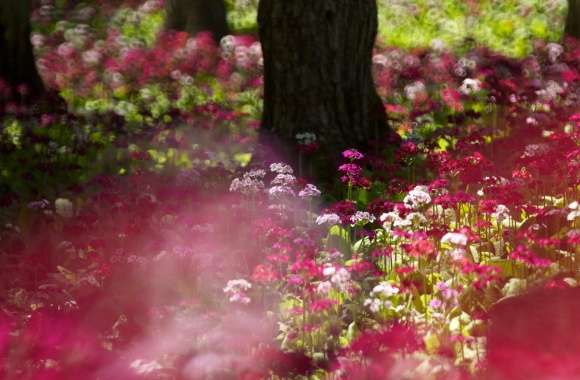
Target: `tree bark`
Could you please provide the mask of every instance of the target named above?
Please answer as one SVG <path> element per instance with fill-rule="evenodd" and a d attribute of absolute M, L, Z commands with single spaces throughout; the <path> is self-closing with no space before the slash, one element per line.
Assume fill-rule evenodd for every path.
<path fill-rule="evenodd" d="M 166 0 L 166 28 L 171 30 L 184 31 L 192 35 L 205 31 L 211 32 L 217 41 L 229 33 L 227 22 L 227 12 L 224 0 Z"/>
<path fill-rule="evenodd" d="M 40 95 L 44 90 L 42 82 L 37 70 L 30 39 L 30 0 L 0 0 L 0 54 L 2 54 L 0 61 L 0 77 L 10 85 L 14 87 L 22 85 L 26 85 L 30 93 L 28 98 Z"/>
<path fill-rule="evenodd" d="M 571 37 L 575 38 L 580 39 L 580 0 L 568 0 L 568 12 L 565 29 L 565 35 Z"/>
<path fill-rule="evenodd" d="M 286 141 L 292 141 L 298 132 L 314 132 L 324 146 L 335 150 L 346 147 L 368 148 L 370 142 L 388 134 L 387 120 L 382 102 L 376 91 L 372 74 L 372 55 L 378 27 L 376 0 L 260 0 L 258 12 L 258 25 L 264 60 L 264 108 L 262 128 Z"/>

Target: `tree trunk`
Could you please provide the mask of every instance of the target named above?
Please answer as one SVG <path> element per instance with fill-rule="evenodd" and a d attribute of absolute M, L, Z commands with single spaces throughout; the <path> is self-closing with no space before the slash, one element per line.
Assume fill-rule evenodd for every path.
<path fill-rule="evenodd" d="M 322 145 L 333 151 L 346 147 L 367 148 L 372 140 L 377 140 L 388 133 L 387 120 L 382 102 L 376 91 L 372 75 L 372 54 L 378 27 L 376 0 L 261 0 L 259 4 L 258 21 L 264 59 L 264 110 L 261 128 L 287 141 L 293 140 L 298 132 L 314 132 Z"/>
<path fill-rule="evenodd" d="M 217 41 L 229 33 L 227 22 L 227 14 L 224 0 L 165 0 L 167 17 L 166 18 L 166 28 L 179 31 L 185 31 L 192 35 L 205 31 L 211 32 Z"/>
<path fill-rule="evenodd" d="M 34 97 L 43 93 L 44 88 L 40 77 L 37 70 L 30 40 L 30 0 L 0 0 L 0 77 L 12 87 L 26 85 L 29 92 L 28 98 Z"/>
<path fill-rule="evenodd" d="M 580 0 L 568 0 L 568 13 L 566 22 L 565 33 L 566 36 L 572 37 L 580 39 Z"/>

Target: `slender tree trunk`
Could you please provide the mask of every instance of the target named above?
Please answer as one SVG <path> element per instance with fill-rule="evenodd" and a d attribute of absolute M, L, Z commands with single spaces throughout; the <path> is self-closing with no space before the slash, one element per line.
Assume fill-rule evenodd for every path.
<path fill-rule="evenodd" d="M 36 67 L 32 47 L 30 40 L 30 0 L 0 0 L 0 77 L 10 85 L 14 87 L 22 85 L 26 85 L 30 94 L 29 98 L 43 93 L 44 88 Z"/>
<path fill-rule="evenodd" d="M 566 36 L 572 37 L 580 39 L 580 0 L 568 0 L 568 13 L 566 22 L 565 33 Z"/>
<path fill-rule="evenodd" d="M 372 75 L 372 54 L 378 27 L 376 0 L 260 0 L 258 14 L 259 30 L 264 59 L 264 110 L 262 128 L 286 141 L 293 140 L 298 132 L 314 132 L 324 146 L 333 150 L 351 146 L 366 148 L 370 142 L 387 134 L 388 130 L 386 116 L 382 102 L 376 91 Z"/>
<path fill-rule="evenodd" d="M 185 31 L 192 35 L 205 31 L 211 32 L 217 41 L 229 33 L 227 22 L 227 12 L 224 0 L 165 0 L 167 17 L 166 28 L 172 30 Z"/>

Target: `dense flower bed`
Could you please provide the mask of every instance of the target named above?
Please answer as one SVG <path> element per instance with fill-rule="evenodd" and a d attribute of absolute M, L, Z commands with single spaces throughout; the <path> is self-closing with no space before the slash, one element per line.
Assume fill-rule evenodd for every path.
<path fill-rule="evenodd" d="M 103 37 L 68 32 L 66 26 L 40 45 L 43 74 L 50 85 L 63 91 L 72 112 L 39 113 L 16 102 L 13 90 L 1 86 L 3 127 L 0 137 L 3 221 L 0 231 L 1 288 L 0 311 L 0 377 L 8 379 L 218 379 L 309 378 L 354 379 L 577 378 L 580 337 L 575 330 L 578 302 L 580 132 L 579 95 L 580 48 L 572 40 L 563 45 L 538 43 L 532 55 L 516 61 L 480 48 L 458 56 L 436 42 L 430 49 L 408 51 L 378 46 L 373 60 L 377 85 L 394 128 L 405 138 L 402 146 L 371 153 L 347 149 L 336 166 L 335 187 L 307 182 L 308 167 L 293 168 L 277 160 L 250 163 L 251 137 L 259 114 L 261 54 L 258 43 L 247 37 L 226 37 L 219 46 L 206 36 L 166 35 L 134 46 L 118 36 L 133 32 L 108 29 Z M 301 156 L 317 157 L 320 142 L 310 133 L 297 136 Z M 155 18 L 161 3 L 149 2 L 124 14 Z"/>

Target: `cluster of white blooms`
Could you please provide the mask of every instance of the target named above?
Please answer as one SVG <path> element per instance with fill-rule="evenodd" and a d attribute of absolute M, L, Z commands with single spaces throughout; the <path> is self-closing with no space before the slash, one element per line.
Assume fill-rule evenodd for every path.
<path fill-rule="evenodd" d="M 294 191 L 291 187 L 283 185 L 274 185 L 276 186 L 271 186 L 268 190 L 268 194 L 273 198 L 279 198 L 291 196 L 295 196 L 295 192 Z"/>
<path fill-rule="evenodd" d="M 235 178 L 232 182 L 229 189 L 230 192 L 239 192 L 246 195 L 253 194 L 257 193 L 264 190 L 265 186 L 263 182 L 263 179 L 267 173 L 261 169 L 256 170 L 252 170 L 246 173 L 240 178 Z"/>
<path fill-rule="evenodd" d="M 238 303 L 247 304 L 251 302 L 251 300 L 246 294 L 247 291 L 252 288 L 251 283 L 244 279 L 237 279 L 233 280 L 229 280 L 223 290 L 229 297 L 229 301 L 233 303 Z"/>
<path fill-rule="evenodd" d="M 578 201 L 573 201 L 568 207 L 571 211 L 567 216 L 567 220 L 570 221 L 574 221 L 579 218 L 580 218 L 580 205 Z"/>
<path fill-rule="evenodd" d="M 255 42 L 251 45 L 247 46 L 238 43 L 235 36 L 228 35 L 221 38 L 220 44 L 222 55 L 225 59 L 233 63 L 238 67 L 242 69 L 247 69 L 251 67 L 255 64 L 259 66 L 263 66 L 263 56 L 261 44 L 259 42 Z"/>
<path fill-rule="evenodd" d="M 316 142 L 317 141 L 317 137 L 314 133 L 308 132 L 303 132 L 301 133 L 297 133 L 295 137 L 299 145 L 310 145 Z"/>
<path fill-rule="evenodd" d="M 526 146 L 524 152 L 520 158 L 524 158 L 529 157 L 529 158 L 541 156 L 549 152 L 550 149 L 548 145 L 543 143 L 541 144 L 530 144 Z"/>
<path fill-rule="evenodd" d="M 332 283 L 329 281 L 322 281 L 324 282 L 320 282 L 317 287 L 317 292 L 322 295 L 327 295 L 330 291 L 332 288 Z"/>
<path fill-rule="evenodd" d="M 455 246 L 463 247 L 467 246 L 468 238 L 465 234 L 461 233 L 457 233 L 449 232 L 444 235 L 441 239 L 441 243 L 445 244 L 449 244 Z"/>
<path fill-rule="evenodd" d="M 500 223 L 505 220 L 506 220 L 510 217 L 509 208 L 506 206 L 501 204 L 497 206 L 493 214 L 492 212 L 492 216 Z"/>
<path fill-rule="evenodd" d="M 311 198 L 315 198 L 320 196 L 321 192 L 315 185 L 311 184 L 307 184 L 304 189 L 299 192 L 299 197 L 304 199 Z"/>
<path fill-rule="evenodd" d="M 427 91 L 426 87 L 424 83 L 420 81 L 417 81 L 413 83 L 408 85 L 404 88 L 404 90 L 405 94 L 408 99 L 412 101 L 416 101 L 415 100 L 423 97 L 427 95 Z"/>
<path fill-rule="evenodd" d="M 280 173 L 281 174 L 277 174 L 275 178 L 271 181 L 271 185 L 276 186 L 291 186 L 295 184 L 296 182 L 296 178 L 294 175 L 290 174 L 286 174 Z"/>
<path fill-rule="evenodd" d="M 329 281 L 322 282 L 317 290 L 321 292 L 328 292 L 330 289 L 330 285 L 334 286 L 338 289 L 342 291 L 348 290 L 350 284 L 351 276 L 347 269 L 342 267 L 337 268 L 337 267 L 331 264 L 326 264 L 324 267 L 322 272 L 325 277 L 330 277 Z"/>
<path fill-rule="evenodd" d="M 564 49 L 562 45 L 555 43 L 549 43 L 546 47 L 546 48 L 550 62 L 555 63 L 564 51 Z"/>
<path fill-rule="evenodd" d="M 565 91 L 560 84 L 550 79 L 546 84 L 545 88 L 540 90 L 536 91 L 536 93 L 543 101 L 550 102 L 554 100 L 561 94 Z"/>
<path fill-rule="evenodd" d="M 425 186 L 417 186 L 408 193 L 405 197 L 403 201 L 406 206 L 414 210 L 422 208 L 430 204 L 432 200 L 427 187 Z"/>
<path fill-rule="evenodd" d="M 334 274 L 332 274 L 330 281 L 333 284 L 340 290 L 342 291 L 346 291 L 347 290 L 350 283 L 351 276 L 347 269 L 343 268 L 339 268 L 341 269 L 336 270 Z"/>
<path fill-rule="evenodd" d="M 274 163 L 270 165 L 270 170 L 275 173 L 277 173 L 275 177 L 271 182 L 268 192 L 271 197 L 278 198 L 290 196 L 294 196 L 295 194 L 293 187 L 296 182 L 296 178 L 293 174 L 293 169 L 289 165 L 282 163 Z"/>
<path fill-rule="evenodd" d="M 386 231 L 390 231 L 394 228 L 407 228 L 413 226 L 414 221 L 418 221 L 422 222 L 427 220 L 422 214 L 418 213 L 410 213 L 404 218 L 401 217 L 397 211 L 387 213 L 383 213 L 380 217 L 383 227 Z"/>
<path fill-rule="evenodd" d="M 371 223 L 372 223 L 376 220 L 375 216 L 374 216 L 368 212 L 361 211 L 357 211 L 356 213 L 352 215 L 350 219 L 352 227 L 356 225 L 360 226 L 365 225 Z"/>
<path fill-rule="evenodd" d="M 130 364 L 130 368 L 134 370 L 138 375 L 148 375 L 156 371 L 159 371 L 163 369 L 162 365 L 158 362 L 154 360 L 152 361 L 146 361 L 141 359 L 137 359 Z"/>
<path fill-rule="evenodd" d="M 317 217 L 316 222 L 316 224 L 321 225 L 325 224 L 334 225 L 339 224 L 341 221 L 340 216 L 334 213 L 326 213 Z"/>
<path fill-rule="evenodd" d="M 481 90 L 481 81 L 477 79 L 467 78 L 463 80 L 463 82 L 459 89 L 460 92 L 465 95 L 471 95 L 477 93 Z"/>
<path fill-rule="evenodd" d="M 272 163 L 270 166 L 270 171 L 279 174 L 293 174 L 293 170 L 292 167 L 284 163 Z"/>
<path fill-rule="evenodd" d="M 388 298 L 397 294 L 400 292 L 400 289 L 390 284 L 389 282 L 383 281 L 374 287 L 371 293 L 371 295 L 381 295 Z"/>
<path fill-rule="evenodd" d="M 388 282 L 384 281 L 375 286 L 371 292 L 369 297 L 364 302 L 364 306 L 369 307 L 370 311 L 375 313 L 379 311 L 383 307 L 389 308 L 392 306 L 392 302 L 389 299 L 385 300 L 382 298 L 389 298 L 399 293 L 400 289 L 392 285 Z"/>
<path fill-rule="evenodd" d="M 392 302 L 388 300 L 382 300 L 379 298 L 367 298 L 364 302 L 364 306 L 369 307 L 370 312 L 376 313 L 380 311 L 381 307 L 385 306 L 383 307 L 389 308 L 392 306 Z"/>

